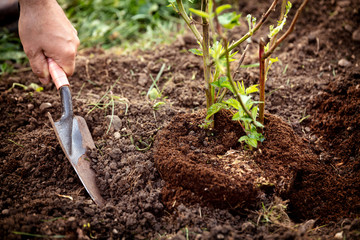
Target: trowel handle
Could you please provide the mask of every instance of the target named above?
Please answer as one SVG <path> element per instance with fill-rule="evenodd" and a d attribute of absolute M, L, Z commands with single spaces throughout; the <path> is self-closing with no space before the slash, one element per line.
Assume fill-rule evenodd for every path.
<path fill-rule="evenodd" d="M 52 58 L 47 58 L 48 65 L 49 67 L 49 71 L 53 81 L 56 86 L 56 87 L 58 90 L 62 87 L 65 86 L 69 86 L 69 82 L 65 72 L 63 70 Z"/>

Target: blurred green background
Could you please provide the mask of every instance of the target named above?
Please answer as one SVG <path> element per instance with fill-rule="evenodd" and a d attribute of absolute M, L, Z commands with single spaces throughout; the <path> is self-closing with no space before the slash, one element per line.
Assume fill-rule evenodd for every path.
<path fill-rule="evenodd" d="M 66 14 L 77 30 L 81 43 L 80 49 L 92 47 L 100 47 L 104 49 L 108 49 L 112 47 L 118 47 L 130 51 L 136 49 L 148 49 L 160 44 L 169 43 L 176 39 L 177 34 L 181 34 L 184 30 L 184 24 L 172 8 L 168 6 L 168 0 L 58 0 Z M 16 34 L 10 33 L 5 29 L 0 29 L 0 74 L 13 71 L 13 63 L 24 64 L 27 60 L 25 54 L 23 53 L 21 44 Z M 184 3 L 188 5 L 193 1 L 185 0 Z M 195 0 L 194 2 L 200 2 Z"/>

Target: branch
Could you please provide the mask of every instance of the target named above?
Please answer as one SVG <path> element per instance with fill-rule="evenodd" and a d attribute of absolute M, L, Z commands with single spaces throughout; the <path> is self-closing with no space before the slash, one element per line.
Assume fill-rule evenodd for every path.
<path fill-rule="evenodd" d="M 273 11 L 278 2 L 278 0 L 274 0 L 273 2 L 265 14 L 263 14 L 260 20 L 252 30 L 251 30 L 247 33 L 241 38 L 230 46 L 229 46 L 228 50 L 229 52 L 231 51 L 246 40 L 250 37 L 261 27 L 268 17 L 270 15 L 271 11 Z M 223 51 L 220 56 L 220 58 L 224 56 L 226 52 L 224 51 Z M 212 60 L 211 65 L 215 63 Z"/>
<path fill-rule="evenodd" d="M 296 13 L 292 22 L 289 28 L 276 42 L 262 57 L 264 59 L 268 58 L 275 50 L 281 42 L 283 42 L 289 34 L 293 31 L 297 20 L 300 14 L 305 6 L 309 0 L 304 0 L 300 7 L 299 8 L 296 12 Z"/>
<path fill-rule="evenodd" d="M 201 35 L 195 26 L 194 27 L 193 21 L 186 13 L 186 12 L 183 5 L 182 0 L 176 0 L 179 9 L 179 13 L 186 23 L 195 36 L 198 42 L 202 43 L 202 37 Z"/>

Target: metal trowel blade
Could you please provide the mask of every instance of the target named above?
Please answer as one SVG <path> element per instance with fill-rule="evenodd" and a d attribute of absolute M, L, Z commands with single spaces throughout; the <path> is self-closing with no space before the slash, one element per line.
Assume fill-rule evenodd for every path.
<path fill-rule="evenodd" d="M 69 137 L 65 134 L 60 123 L 54 121 L 50 113 L 47 114 L 54 130 L 57 138 L 60 143 L 62 149 L 75 170 L 85 188 L 95 203 L 99 206 L 103 206 L 105 202 L 100 193 L 100 191 L 96 184 L 96 177 L 94 172 L 91 168 L 89 159 L 86 155 L 86 149 L 95 149 L 95 145 L 87 125 L 85 119 L 79 116 L 74 116 L 73 121 L 71 141 L 71 152 L 68 151 L 68 147 L 66 147 Z"/>

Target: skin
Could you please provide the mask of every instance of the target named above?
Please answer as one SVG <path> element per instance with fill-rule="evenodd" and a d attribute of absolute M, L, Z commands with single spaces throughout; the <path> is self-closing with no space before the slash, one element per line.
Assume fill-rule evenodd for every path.
<path fill-rule="evenodd" d="M 19 0 L 20 5 L 19 34 L 25 53 L 28 56 L 32 70 L 38 76 L 40 81 L 44 84 L 50 83 L 50 75 L 46 58 L 51 58 L 63 69 L 67 76 L 71 76 L 74 72 L 75 68 L 75 60 L 77 49 L 80 43 L 75 29 L 67 18 L 62 9 L 58 4 L 56 0 Z"/>

